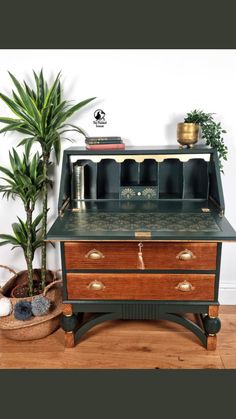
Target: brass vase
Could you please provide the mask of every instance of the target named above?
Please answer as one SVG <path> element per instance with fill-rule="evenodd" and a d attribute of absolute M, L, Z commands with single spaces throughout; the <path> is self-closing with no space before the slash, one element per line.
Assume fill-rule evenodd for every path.
<path fill-rule="evenodd" d="M 180 144 L 182 146 L 193 147 L 194 144 L 198 141 L 199 131 L 199 125 L 194 123 L 178 123 L 177 126 L 177 140 Z"/>

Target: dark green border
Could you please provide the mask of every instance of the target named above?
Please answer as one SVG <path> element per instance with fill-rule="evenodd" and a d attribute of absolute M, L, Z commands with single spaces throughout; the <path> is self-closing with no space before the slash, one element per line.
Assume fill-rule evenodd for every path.
<path fill-rule="evenodd" d="M 53 0 L 36 2 L 22 0 L 18 2 L 1 2 L 0 48 L 39 48 L 68 49 L 101 48 L 127 48 L 184 49 L 188 48 L 209 49 L 221 48 L 228 49 L 236 48 L 235 17 L 234 0 L 216 1 L 197 0 L 199 2 L 183 1 L 146 1 L 141 3 L 143 7 L 134 7 L 135 1 L 125 2 L 125 11 L 121 1 L 114 3 L 109 1 L 112 7 L 107 7 L 107 1 L 94 6 L 89 2 L 70 0 L 61 4 Z M 224 417 L 227 412 L 234 412 L 235 370 L 219 371 L 215 370 L 195 371 L 167 371 L 163 370 L 149 371 L 36 371 L 0 370 L 1 399 L 3 402 L 1 408 L 2 413 L 20 416 L 20 411 L 24 417 L 33 416 L 36 412 L 45 418 L 50 413 L 55 417 L 76 415 L 83 418 L 92 417 L 139 417 L 159 416 L 164 417 L 177 417 L 178 410 L 183 418 L 189 416 L 194 410 L 195 416 L 201 417 L 209 412 L 209 417 Z M 150 10 L 149 3 L 156 6 L 155 12 Z"/>
<path fill-rule="evenodd" d="M 42 0 L 38 3 L 31 0 L 22 0 L 11 2 L 1 2 L 0 48 L 49 48 L 58 49 L 67 48 L 71 49 L 78 48 L 177 48 L 236 48 L 234 2 L 233 0 L 227 0 L 223 2 L 219 0 L 199 0 L 195 2 L 191 0 L 147 0 L 143 2 L 132 0 L 127 1 L 93 0 L 85 1 L 67 0 L 66 2 Z"/>
<path fill-rule="evenodd" d="M 117 370 L 104 371 L 88 370 L 79 371 L 71 370 L 64 371 L 50 370 L 46 371 L 40 370 L 18 372 L 10 370 L 0 371 L 1 393 L 2 405 L 1 409 L 2 413 L 11 413 L 11 417 L 34 417 L 37 410 L 37 417 L 69 418 L 74 417 L 83 418 L 140 418 L 158 417 L 165 418 L 178 418 L 180 413 L 182 418 L 208 417 L 208 410 L 213 418 L 227 417 L 228 412 L 234 412 L 235 408 L 234 394 L 235 390 L 235 375 L 233 371 L 216 371 L 209 370 L 191 371 L 183 370 L 179 371 L 157 370 L 148 371 L 142 370 L 131 371 Z"/>

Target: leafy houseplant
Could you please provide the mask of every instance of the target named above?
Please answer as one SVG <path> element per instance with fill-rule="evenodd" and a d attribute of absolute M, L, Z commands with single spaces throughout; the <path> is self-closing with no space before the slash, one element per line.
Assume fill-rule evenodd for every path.
<path fill-rule="evenodd" d="M 14 148 L 11 154 L 9 151 L 10 169 L 0 166 L 0 171 L 5 177 L 1 178 L 6 182 L 2 185 L 0 185 L 0 190 L 7 198 L 11 197 L 13 198 L 18 197 L 23 203 L 26 215 L 26 222 L 25 222 L 17 216 L 19 223 L 12 223 L 13 235 L 1 234 L 0 239 L 1 239 L 0 246 L 7 244 L 13 245 L 13 248 L 20 247 L 23 251 L 27 266 L 28 282 L 28 292 L 29 296 L 33 296 L 33 266 L 32 264 L 35 251 L 37 248 L 42 246 L 42 234 L 38 234 L 40 230 L 38 227 L 42 219 L 43 215 L 41 212 L 33 221 L 33 214 L 36 202 L 42 190 L 44 182 L 44 178 L 42 172 L 42 162 L 38 152 L 31 159 L 29 143 L 27 144 L 22 159 L 18 154 Z"/>
<path fill-rule="evenodd" d="M 0 122 L 4 123 L 5 127 L 0 130 L 0 133 L 15 131 L 25 135 L 26 137 L 22 139 L 19 145 L 39 143 L 41 149 L 42 169 L 42 176 L 43 180 L 42 185 L 42 250 L 41 273 L 42 288 L 44 289 L 46 276 L 46 245 L 45 240 L 47 228 L 47 224 L 49 176 L 48 172 L 52 151 L 54 151 L 57 163 L 59 163 L 61 146 L 61 135 L 69 131 L 74 131 L 84 134 L 83 130 L 74 125 L 66 123 L 71 116 L 94 99 L 94 97 L 80 102 L 73 106 L 66 100 L 62 100 L 61 91 L 60 72 L 56 77 L 50 88 L 44 78 L 42 69 L 38 75 L 34 71 L 35 84 L 35 88 L 30 87 L 25 81 L 22 85 L 10 72 L 10 76 L 16 88 L 16 92 L 13 91 L 11 98 L 0 92 L 0 97 L 17 117 L 13 118 L 0 117 Z"/>
<path fill-rule="evenodd" d="M 201 136 L 206 142 L 206 144 L 217 150 L 220 161 L 220 168 L 223 172 L 223 165 L 222 160 L 227 160 L 228 149 L 224 142 L 223 136 L 226 132 L 222 127 L 220 121 L 219 123 L 215 122 L 212 113 L 206 113 L 201 110 L 195 110 L 188 113 L 184 120 L 185 123 L 192 123 L 200 125 L 201 129 Z"/>

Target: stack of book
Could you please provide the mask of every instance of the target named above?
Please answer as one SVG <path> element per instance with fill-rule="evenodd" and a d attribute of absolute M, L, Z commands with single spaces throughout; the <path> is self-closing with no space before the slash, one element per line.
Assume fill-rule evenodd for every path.
<path fill-rule="evenodd" d="M 124 149 L 125 145 L 122 140 L 121 137 L 86 137 L 85 142 L 86 145 L 86 149 L 90 150 L 115 149 Z"/>

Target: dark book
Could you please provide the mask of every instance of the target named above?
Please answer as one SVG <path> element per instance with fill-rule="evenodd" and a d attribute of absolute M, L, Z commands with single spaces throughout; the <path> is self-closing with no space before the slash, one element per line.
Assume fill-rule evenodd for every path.
<path fill-rule="evenodd" d="M 121 140 L 114 141 L 110 140 L 106 141 L 85 141 L 85 144 L 92 145 L 96 144 L 98 145 L 102 144 L 100 145 L 105 144 L 123 144 L 123 141 Z"/>
<path fill-rule="evenodd" d="M 122 141 L 121 137 L 86 137 L 85 142 L 87 144 L 104 144 L 102 143 L 109 144 L 113 144 L 118 143 L 116 144 L 122 143 Z"/>

